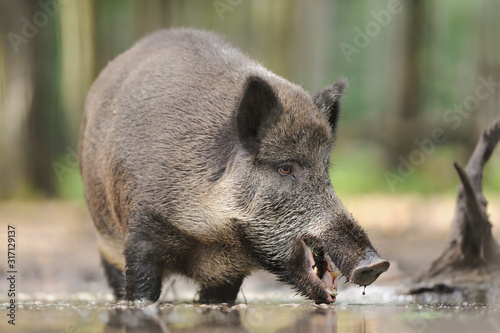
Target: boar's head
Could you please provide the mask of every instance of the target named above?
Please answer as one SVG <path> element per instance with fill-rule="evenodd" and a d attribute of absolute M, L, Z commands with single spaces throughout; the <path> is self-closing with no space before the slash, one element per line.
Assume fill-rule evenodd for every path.
<path fill-rule="evenodd" d="M 335 299 L 339 274 L 352 283 L 364 286 L 371 284 L 378 276 L 389 268 L 389 262 L 380 259 L 364 231 L 342 204 L 334 190 L 329 177 L 329 163 L 340 106 L 340 98 L 346 87 L 346 81 L 341 79 L 317 94 L 313 99 L 299 88 L 289 84 L 275 87 L 258 77 L 249 77 L 236 112 L 236 128 L 240 149 L 231 168 L 234 172 L 235 197 L 242 215 L 237 221 L 242 241 L 255 259 L 263 268 L 273 273 L 282 281 L 291 285 L 300 293 L 318 303 L 333 303 Z"/>

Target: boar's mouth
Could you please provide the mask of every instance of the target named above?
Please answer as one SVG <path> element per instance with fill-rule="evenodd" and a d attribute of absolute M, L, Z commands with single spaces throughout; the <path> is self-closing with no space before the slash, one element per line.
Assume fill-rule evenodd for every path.
<path fill-rule="evenodd" d="M 307 295 L 316 301 L 316 303 L 333 303 L 336 299 L 337 294 L 338 279 L 341 272 L 336 266 L 328 254 L 319 246 L 314 241 L 302 239 L 301 242 L 304 252 L 309 280 L 316 288 L 324 291 L 323 295 L 314 297 L 313 295 Z"/>

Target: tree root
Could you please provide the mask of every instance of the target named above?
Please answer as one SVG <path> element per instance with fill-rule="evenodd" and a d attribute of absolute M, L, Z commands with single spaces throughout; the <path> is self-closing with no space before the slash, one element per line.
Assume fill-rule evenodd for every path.
<path fill-rule="evenodd" d="M 439 290 L 450 290 L 460 288 L 460 284 L 470 285 L 487 283 L 493 278 L 500 276 L 500 245 L 494 238 L 491 231 L 492 227 L 486 212 L 487 202 L 482 191 L 482 182 L 484 166 L 491 156 L 500 138 L 500 117 L 483 132 L 465 168 L 454 162 L 454 166 L 460 178 L 462 184 L 458 187 L 457 201 L 450 238 L 447 245 L 441 255 L 432 262 L 429 269 L 415 279 L 422 285 L 412 289 L 411 293 L 417 293 L 427 291 L 439 292 Z M 442 285 L 448 287 L 443 289 Z"/>

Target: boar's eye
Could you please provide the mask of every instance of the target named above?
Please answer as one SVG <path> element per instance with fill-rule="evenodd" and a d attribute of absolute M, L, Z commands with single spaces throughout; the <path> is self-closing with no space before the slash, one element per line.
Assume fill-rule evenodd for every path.
<path fill-rule="evenodd" d="M 277 169 L 278 173 L 282 176 L 286 176 L 290 175 L 293 176 L 293 171 L 292 166 L 288 165 L 284 165 L 286 166 L 282 166 Z"/>

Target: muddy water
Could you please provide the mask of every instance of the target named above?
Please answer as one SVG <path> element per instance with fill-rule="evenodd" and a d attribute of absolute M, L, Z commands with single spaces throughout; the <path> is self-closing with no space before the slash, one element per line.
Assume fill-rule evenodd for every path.
<path fill-rule="evenodd" d="M 158 308 L 131 307 L 113 302 L 101 268 L 91 220 L 83 203 L 46 202 L 42 203 L 0 203 L 0 244 L 4 245 L 7 238 L 7 225 L 16 225 L 16 262 L 18 273 L 16 284 L 15 326 L 8 324 L 9 301 L 6 270 L 6 250 L 0 258 L 0 333 L 21 332 L 53 332 L 76 333 L 99 332 L 365 332 L 373 333 L 454 332 L 500 332 L 500 287 L 486 287 L 483 293 L 471 298 L 453 294 L 443 297 L 434 297 L 430 295 L 404 296 L 404 290 L 398 289 L 406 278 L 425 268 L 442 249 L 449 232 L 440 234 L 430 227 L 438 222 L 418 223 L 425 232 L 414 229 L 400 230 L 393 235 L 388 231 L 401 224 L 401 215 L 394 214 L 394 222 L 385 229 L 368 224 L 372 240 L 381 245 L 385 258 L 391 260 L 391 269 L 380 277 L 374 285 L 367 288 L 363 297 L 361 288 L 340 288 L 336 304 L 328 306 L 317 306 L 299 297 L 286 285 L 276 282 L 274 276 L 259 271 L 245 280 L 243 288 L 248 304 L 241 292 L 236 306 L 198 306 L 192 302 L 197 287 L 192 283 L 181 280 L 166 282 L 165 302 Z M 426 206 L 419 203 L 414 203 L 416 210 Z M 425 217 L 438 215 L 426 212 Z M 438 204 L 439 210 L 448 211 Z M 452 213 L 454 199 L 449 208 Z M 386 211 L 395 211 L 390 206 Z"/>
<path fill-rule="evenodd" d="M 368 333 L 389 332 L 482 332 L 500 332 L 500 305 L 479 305 L 464 303 L 452 305 L 433 305 L 417 304 L 407 297 L 387 299 L 376 304 L 365 303 L 359 304 L 339 302 L 333 305 L 315 305 L 309 302 L 296 300 L 292 303 L 263 301 L 248 303 L 241 303 L 231 307 L 220 305 L 198 305 L 186 302 L 163 303 L 158 306 L 129 306 L 111 301 L 110 295 L 93 295 L 84 293 L 60 297 L 45 295 L 37 300 L 30 300 L 27 294 L 17 303 L 15 327 L 7 323 L 6 303 L 1 304 L 0 314 L 2 319 L 0 325 L 0 332 L 62 332 L 69 333 L 102 332 L 364 332 Z"/>

